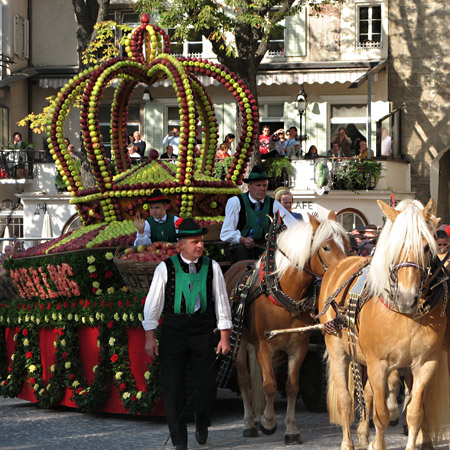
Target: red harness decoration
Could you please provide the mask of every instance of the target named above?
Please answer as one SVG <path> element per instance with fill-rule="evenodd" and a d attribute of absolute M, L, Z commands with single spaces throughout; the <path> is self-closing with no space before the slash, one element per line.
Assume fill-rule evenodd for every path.
<path fill-rule="evenodd" d="M 264 262 L 265 259 L 263 255 L 260 262 L 259 277 L 261 284 L 265 284 Z M 282 306 L 276 300 L 271 294 L 266 293 L 266 297 L 274 304 L 280 307 Z"/>

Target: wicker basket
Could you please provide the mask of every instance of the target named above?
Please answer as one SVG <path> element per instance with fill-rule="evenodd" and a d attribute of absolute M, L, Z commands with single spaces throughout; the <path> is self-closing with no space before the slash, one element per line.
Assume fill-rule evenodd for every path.
<path fill-rule="evenodd" d="M 121 275 L 126 285 L 130 291 L 137 291 L 143 289 L 149 289 L 152 280 L 153 274 L 159 262 L 151 261 L 121 260 L 120 258 L 128 247 L 121 246 L 117 248 L 114 259 L 113 260 Z"/>
<path fill-rule="evenodd" d="M 5 272 L 0 274 L 0 298 L 9 299 L 13 299 L 19 297 L 19 294 L 17 289 L 13 281 L 8 277 L 7 276 Z"/>

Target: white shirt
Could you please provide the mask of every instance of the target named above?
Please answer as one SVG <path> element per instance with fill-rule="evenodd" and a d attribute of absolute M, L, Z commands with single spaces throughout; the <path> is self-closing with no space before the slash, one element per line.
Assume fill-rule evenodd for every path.
<path fill-rule="evenodd" d="M 134 242 L 134 246 L 141 245 L 148 245 L 152 244 L 151 237 L 151 228 L 149 223 L 146 219 L 144 227 L 144 232 L 142 233 L 137 232 L 136 238 Z M 163 223 L 167 221 L 167 214 L 161 219 L 154 219 L 159 223 Z M 174 225 L 177 220 L 178 220 L 178 216 L 174 216 Z"/>
<path fill-rule="evenodd" d="M 237 228 L 239 218 L 239 214 L 241 206 L 238 196 L 235 196 L 230 198 L 227 202 L 225 210 L 225 218 L 221 229 L 220 238 L 222 241 L 234 244 L 238 244 L 242 233 Z M 297 223 L 297 221 L 279 202 L 275 200 L 273 206 L 273 212 L 275 213 L 279 211 L 280 215 L 287 227 L 288 227 Z M 250 192 L 248 196 L 251 203 L 255 203 L 257 201 L 251 197 Z"/>
<path fill-rule="evenodd" d="M 173 136 L 167 135 L 163 140 L 162 142 L 164 150 L 169 145 L 173 147 L 173 151 L 174 153 L 178 153 L 179 152 L 179 148 L 180 136 L 176 136 L 172 135 Z"/>
<path fill-rule="evenodd" d="M 152 281 L 144 306 L 144 318 L 142 324 L 145 331 L 157 329 L 159 320 L 163 311 L 165 298 L 165 289 L 168 277 L 167 274 L 167 267 L 164 261 L 156 267 Z M 212 288 L 217 326 L 218 330 L 232 329 L 232 321 L 230 303 L 227 295 L 225 281 L 220 266 L 216 261 L 212 260 L 213 278 L 213 284 Z M 199 260 L 190 261 L 186 259 L 181 255 L 182 260 L 186 263 L 196 262 Z"/>

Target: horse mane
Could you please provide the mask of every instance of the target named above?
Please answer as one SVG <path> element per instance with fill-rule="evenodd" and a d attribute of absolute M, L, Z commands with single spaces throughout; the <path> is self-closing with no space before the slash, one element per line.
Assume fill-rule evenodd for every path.
<path fill-rule="evenodd" d="M 436 242 L 422 213 L 423 205 L 417 200 L 406 199 L 399 203 L 395 210 L 400 212 L 393 223 L 388 218 L 379 236 L 371 263 L 367 285 L 371 296 L 380 296 L 385 294 L 389 289 L 390 266 L 406 261 L 398 259 L 402 252 L 406 254 L 411 254 L 410 258 L 419 265 L 425 265 L 425 255 L 423 247 L 422 238 L 424 238 L 428 244 L 433 255 L 437 254 L 437 247 Z"/>
<path fill-rule="evenodd" d="M 332 237 L 343 250 L 345 249 L 344 241 L 349 239 L 345 230 L 337 221 L 326 219 L 319 226 L 314 234 L 312 224 L 307 222 L 301 221 L 291 226 L 279 234 L 277 241 L 278 248 L 275 254 L 275 259 L 278 277 L 281 278 L 289 268 L 294 268 L 301 271 L 313 253 L 319 249 L 323 242 Z"/>

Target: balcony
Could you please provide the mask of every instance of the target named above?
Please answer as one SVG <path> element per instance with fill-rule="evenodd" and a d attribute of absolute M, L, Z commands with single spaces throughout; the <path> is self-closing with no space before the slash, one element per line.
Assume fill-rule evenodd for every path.
<path fill-rule="evenodd" d="M 0 151 L 0 183 L 16 182 L 20 180 L 25 181 L 33 178 L 33 150 L 17 149 L 5 149 Z"/>

